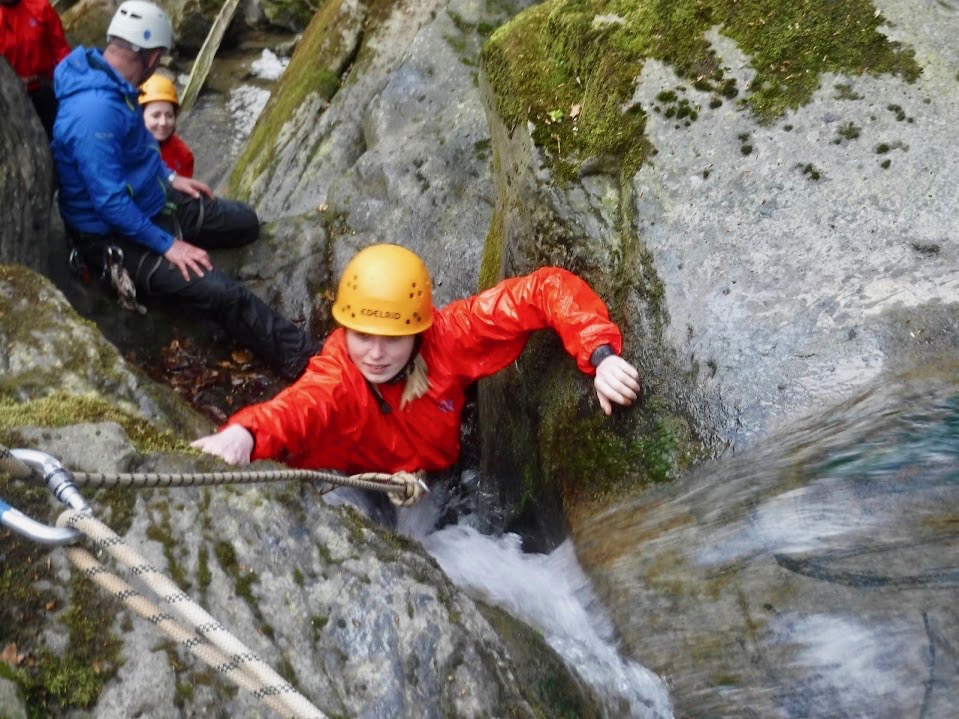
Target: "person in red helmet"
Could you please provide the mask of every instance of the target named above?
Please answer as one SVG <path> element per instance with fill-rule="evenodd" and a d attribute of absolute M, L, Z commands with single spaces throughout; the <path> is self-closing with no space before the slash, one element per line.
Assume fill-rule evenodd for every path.
<path fill-rule="evenodd" d="M 508 278 L 489 290 L 438 309 L 432 307 L 431 282 L 426 266 L 416 254 L 400 246 L 383 244 L 365 248 L 350 261 L 341 278 L 332 311 L 340 327 L 329 334 L 322 353 L 312 358 L 303 377 L 269 401 L 247 407 L 234 414 L 218 433 L 195 440 L 193 446 L 235 465 L 261 459 L 275 459 L 297 468 L 338 470 L 346 473 L 439 471 L 451 467 L 459 457 L 462 414 L 469 385 L 495 373 L 517 360 L 534 330 L 554 329 L 582 372 L 594 376 L 594 386 L 602 410 L 609 415 L 614 404 L 631 405 L 641 390 L 637 368 L 619 356 L 623 340 L 604 303 L 582 279 L 563 269 L 548 266 L 523 277 Z"/>
<path fill-rule="evenodd" d="M 160 147 L 161 158 L 170 170 L 183 177 L 192 178 L 194 174 L 194 156 L 188 145 L 176 132 L 179 102 L 176 88 L 172 80 L 158 72 L 150 76 L 140 87 L 141 93 L 138 103 L 143 107 L 145 125 Z"/>
<path fill-rule="evenodd" d="M 57 109 L 57 103 L 52 84 L 54 68 L 70 51 L 59 16 L 47 0 L 0 0 L 0 55 L 5 57 L 22 82 L 40 118 L 48 138 L 52 138 L 52 131 Z"/>

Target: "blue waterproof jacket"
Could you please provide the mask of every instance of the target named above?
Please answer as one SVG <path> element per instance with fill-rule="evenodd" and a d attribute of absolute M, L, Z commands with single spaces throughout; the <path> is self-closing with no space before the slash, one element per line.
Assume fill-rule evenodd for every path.
<path fill-rule="evenodd" d="M 59 182 L 59 207 L 64 221 L 78 232 L 104 235 L 116 232 L 160 254 L 165 253 L 173 243 L 173 236 L 150 221 L 164 209 L 166 201 L 166 179 L 171 172 L 162 161 L 156 141 L 145 127 L 142 109 L 138 104 L 139 90 L 122 78 L 105 60 L 98 49 L 76 47 L 58 66 L 54 74 L 54 87 L 59 106 L 53 133 L 52 151 Z"/>

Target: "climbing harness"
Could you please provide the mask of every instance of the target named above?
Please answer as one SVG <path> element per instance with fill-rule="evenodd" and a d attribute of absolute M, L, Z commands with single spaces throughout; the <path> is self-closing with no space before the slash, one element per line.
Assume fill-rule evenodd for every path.
<path fill-rule="evenodd" d="M 217 472 L 193 474 L 134 474 L 70 473 L 50 454 L 30 449 L 8 449 L 0 444 L 0 470 L 19 480 L 35 479 L 38 475 L 54 495 L 69 508 L 59 516 L 56 527 L 50 527 L 30 518 L 0 499 L 0 524 L 36 542 L 54 546 L 75 545 L 85 537 L 133 572 L 173 613 L 168 613 L 101 564 L 88 550 L 77 546 L 67 546 L 65 552 L 72 563 L 86 576 L 192 653 L 280 714 L 298 719 L 327 719 L 323 713 L 196 603 L 176 584 L 156 569 L 109 528 L 97 519 L 79 491 L 80 486 L 100 487 L 107 486 L 140 487 L 202 486 L 289 480 L 321 480 L 331 488 L 338 485 L 387 492 L 394 505 L 411 506 L 428 488 L 420 475 L 403 472 L 395 474 L 369 473 L 346 477 L 332 472 L 299 470 Z"/>

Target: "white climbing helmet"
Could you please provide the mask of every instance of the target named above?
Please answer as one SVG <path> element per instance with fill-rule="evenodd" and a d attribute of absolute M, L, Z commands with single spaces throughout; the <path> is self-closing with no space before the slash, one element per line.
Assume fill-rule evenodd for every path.
<path fill-rule="evenodd" d="M 172 48 L 174 40 L 172 24 L 166 13 L 158 6 L 145 0 L 127 0 L 120 5 L 112 19 L 107 31 L 107 37 L 121 38 L 141 49 Z"/>

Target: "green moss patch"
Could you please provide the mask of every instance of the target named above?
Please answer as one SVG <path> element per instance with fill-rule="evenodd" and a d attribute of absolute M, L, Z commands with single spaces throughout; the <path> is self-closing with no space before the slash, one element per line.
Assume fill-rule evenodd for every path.
<path fill-rule="evenodd" d="M 529 9 L 493 33 L 484 47 L 483 58 L 500 116 L 510 128 L 533 122 L 535 142 L 544 149 L 559 177 L 572 177 L 588 157 L 616 157 L 625 176 L 633 175 L 649 152 L 643 136 L 647 112 L 632 100 L 636 81 L 647 59 L 659 59 L 699 90 L 714 93 L 714 98 L 738 96 L 764 124 L 809 101 L 823 73 L 860 74 L 892 73 L 912 82 L 921 72 L 912 51 L 889 39 L 877 30 L 887 21 L 867 0 L 803 0 L 786 4 L 771 0 L 549 0 Z M 750 56 L 756 76 L 742 94 L 725 72 L 704 34 L 716 26 Z"/>
<path fill-rule="evenodd" d="M 9 675 L 22 686 L 30 715 L 39 717 L 62 714 L 63 710 L 88 708 L 94 703 L 104 685 L 115 673 L 121 662 L 119 652 L 122 645 L 110 629 L 118 608 L 117 603 L 88 579 L 74 572 L 67 586 L 63 587 L 48 559 L 51 549 L 6 531 L 0 531 L 0 557 L 3 567 L 0 577 L 0 626 L 4 645 L 13 642 L 24 659 Z M 2 496 L 12 506 L 40 521 L 49 521 L 50 499 L 47 490 L 18 482 L 4 481 Z M 42 637 L 45 630 L 66 634 L 68 640 L 63 653 L 56 653 L 46 646 Z"/>
<path fill-rule="evenodd" d="M 26 402 L 20 402 L 9 393 L 0 391 L 0 443 L 10 447 L 18 444 L 16 429 L 23 426 L 60 427 L 77 424 L 103 422 L 114 422 L 122 426 L 132 444 L 141 452 L 170 452 L 177 451 L 195 454 L 187 442 L 169 430 L 160 430 L 146 420 L 120 410 L 101 398 L 91 395 L 76 395 L 60 392 Z"/>
<path fill-rule="evenodd" d="M 310 95 L 316 93 L 325 100 L 330 100 L 339 88 L 343 62 L 337 21 L 341 16 L 342 0 L 332 0 L 325 3 L 315 15 L 304 33 L 290 62 L 276 86 L 231 174 L 232 191 L 236 197 L 246 200 L 249 196 L 249 183 L 267 169 L 272 161 L 274 144 L 283 126 Z"/>

